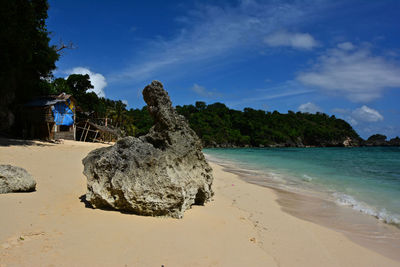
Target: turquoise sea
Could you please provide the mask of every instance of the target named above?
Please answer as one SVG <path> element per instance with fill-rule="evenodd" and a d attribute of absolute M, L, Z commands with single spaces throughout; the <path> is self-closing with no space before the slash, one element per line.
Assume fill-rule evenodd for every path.
<path fill-rule="evenodd" d="M 360 212 L 374 216 L 382 221 L 400 226 L 400 147 L 360 147 L 358 148 L 267 148 L 203 149 L 209 159 L 218 163 L 235 167 L 264 181 L 266 185 L 294 191 L 304 191 L 317 193 L 335 202 L 339 205 L 348 206 Z"/>

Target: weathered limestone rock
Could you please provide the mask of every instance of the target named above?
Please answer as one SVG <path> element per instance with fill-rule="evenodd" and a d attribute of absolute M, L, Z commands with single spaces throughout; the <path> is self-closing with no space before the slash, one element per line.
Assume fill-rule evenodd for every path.
<path fill-rule="evenodd" d="M 84 173 L 87 178 L 87 188 L 86 199 L 96 208 L 110 208 L 142 215 L 155 216 L 169 216 L 181 219 L 185 210 L 189 208 L 194 204 L 201 205 L 208 201 L 213 194 L 211 187 L 213 181 L 212 170 L 206 161 L 202 152 L 201 141 L 187 123 L 183 116 L 178 115 L 173 107 L 169 97 L 162 84 L 154 80 L 150 85 L 146 86 L 143 91 L 144 99 L 148 105 L 148 109 L 155 122 L 148 134 L 139 138 L 127 137 L 119 140 L 114 146 L 110 147 L 97 149 L 89 153 L 87 157 L 83 159 Z"/>
<path fill-rule="evenodd" d="M 347 138 L 342 142 L 344 143 L 342 143 L 344 147 L 356 147 L 360 146 L 360 142 L 357 140 L 353 139 L 349 137 L 345 137 Z"/>
<path fill-rule="evenodd" d="M 10 165 L 0 165 L 0 193 L 21 192 L 26 192 L 35 191 L 36 182 L 30 174 L 23 168 Z"/>

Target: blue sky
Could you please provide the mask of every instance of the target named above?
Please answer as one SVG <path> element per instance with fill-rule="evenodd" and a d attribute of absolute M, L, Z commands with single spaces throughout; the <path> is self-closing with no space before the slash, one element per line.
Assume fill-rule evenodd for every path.
<path fill-rule="evenodd" d="M 196 100 L 208 103 L 221 102 L 234 109 L 252 108 L 285 113 L 289 110 L 313 113 L 319 111 L 345 119 L 365 138 L 375 133 L 382 133 L 391 138 L 400 134 L 400 1 L 321 1 L 216 1 L 76 1 L 50 0 L 48 28 L 52 33 L 52 42 L 57 44 L 61 38 L 65 43 L 72 42 L 77 48 L 65 51 L 57 64 L 56 77 L 65 77 L 72 73 L 88 73 L 98 95 L 125 101 L 129 108 L 141 108 L 144 104 L 140 91 L 154 79 L 162 81 L 175 105 L 194 104 Z"/>

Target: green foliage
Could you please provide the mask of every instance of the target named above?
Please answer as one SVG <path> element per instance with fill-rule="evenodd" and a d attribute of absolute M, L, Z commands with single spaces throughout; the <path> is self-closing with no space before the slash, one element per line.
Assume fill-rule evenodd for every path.
<path fill-rule="evenodd" d="M 55 46 L 49 45 L 50 37 L 45 23 L 47 16 L 48 4 L 46 0 L 11 0 L 1 2 L 0 15 L 0 111 L 0 131 L 8 132 L 12 131 L 12 125 L 16 134 L 22 125 L 20 109 L 23 105 L 34 97 L 47 94 L 52 90 L 47 80 L 52 77 L 52 70 L 56 69 L 55 63 L 59 57 Z"/>
<path fill-rule="evenodd" d="M 282 114 L 276 111 L 267 113 L 262 110 L 257 110 L 250 108 L 245 108 L 244 111 L 233 110 L 228 108 L 223 103 L 215 103 L 207 106 L 204 102 L 196 102 L 195 106 L 191 105 L 177 106 L 176 111 L 187 118 L 191 126 L 203 141 L 206 146 L 213 146 L 217 145 L 226 146 L 264 146 L 278 144 L 292 146 L 297 144 L 312 145 L 333 145 L 342 142 L 346 137 L 350 137 L 356 140 L 361 140 L 358 135 L 346 121 L 321 113 L 313 114 L 288 111 L 288 114 Z"/>
<path fill-rule="evenodd" d="M 56 95 L 63 93 L 72 94 L 72 92 L 69 87 L 66 80 L 62 78 L 56 78 L 50 85 L 50 87 L 49 94 Z"/>
<path fill-rule="evenodd" d="M 311 145 L 318 146 L 339 144 L 349 137 L 355 140 L 361 140 L 358 135 L 346 121 L 321 113 L 313 114 L 288 111 L 288 114 L 282 114 L 276 111 L 272 112 L 267 112 L 250 108 L 246 108 L 242 111 L 230 109 L 222 103 L 207 105 L 203 102 L 198 102 L 194 105 L 177 106 L 176 111 L 187 119 L 191 127 L 203 141 L 206 146 L 265 146 L 277 144 L 289 146 L 300 145 Z M 87 75 L 79 75 L 73 74 L 65 80 L 61 78 L 55 79 L 51 85 L 53 91 L 59 93 L 63 91 L 71 93 L 78 100 L 78 118 L 95 120 L 100 118 L 104 120 L 96 122 L 103 125 L 106 117 L 109 125 L 120 129 L 127 135 L 138 136 L 146 134 L 154 123 L 145 105 L 142 109 L 126 109 L 126 105 L 121 101 L 116 101 L 99 97 L 93 92 L 87 92 L 92 86 Z"/>
<path fill-rule="evenodd" d="M 134 136 L 140 136 L 146 134 L 153 125 L 154 123 L 147 109 L 147 105 L 141 109 L 130 109 L 128 112 L 128 116 L 133 119 L 133 123 L 136 127 Z"/>
<path fill-rule="evenodd" d="M 56 69 L 55 63 L 59 56 L 55 47 L 49 45 L 50 38 L 46 26 L 45 21 L 47 17 L 48 3 L 44 0 L 15 0 L 11 1 L 2 1 L 2 6 L 0 9 L 0 40 L 0 90 L 2 97 L 6 94 L 9 104 L 20 104 L 25 102 L 35 96 L 47 94 L 49 89 L 46 79 L 52 76 L 52 70 Z"/>
<path fill-rule="evenodd" d="M 387 136 L 380 134 L 373 134 L 375 135 L 371 135 L 367 140 L 368 141 L 386 141 L 387 137 Z"/>
<path fill-rule="evenodd" d="M 71 74 L 67 79 L 65 84 L 69 87 L 71 94 L 78 98 L 86 94 L 87 90 L 94 88 L 89 79 L 90 78 L 88 74 L 84 75 L 78 74 Z"/>

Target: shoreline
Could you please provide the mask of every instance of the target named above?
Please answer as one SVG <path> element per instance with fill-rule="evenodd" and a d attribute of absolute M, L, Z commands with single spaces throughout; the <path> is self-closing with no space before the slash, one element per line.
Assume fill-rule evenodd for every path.
<path fill-rule="evenodd" d="M 394 182 L 389 187 L 387 181 L 396 181 L 397 169 L 382 169 L 382 162 L 377 164 L 377 170 L 370 171 L 371 166 L 362 167 L 353 162 L 344 168 L 337 166 L 331 166 L 322 160 L 314 159 L 315 163 L 310 162 L 310 158 L 303 161 L 296 159 L 296 154 L 288 155 L 280 150 L 275 151 L 271 150 L 261 154 L 256 150 L 250 150 L 255 153 L 248 156 L 239 149 L 231 153 L 227 150 L 221 150 L 226 152 L 221 153 L 217 150 L 206 150 L 209 160 L 226 167 L 229 172 L 245 177 L 246 181 L 259 185 L 314 197 L 332 202 L 341 207 L 348 207 L 356 211 L 378 219 L 379 221 L 397 227 L 400 231 L 400 210 L 398 210 L 398 193 L 396 189 L 398 185 Z M 336 154 L 344 152 L 344 160 L 333 157 L 334 164 L 348 159 L 351 154 L 347 148 L 335 149 Z M 320 149 L 314 150 L 311 154 L 324 153 L 325 159 L 330 149 L 324 151 Z M 393 153 L 400 153 L 398 149 L 388 151 L 387 155 L 397 158 Z M 310 157 L 310 152 L 290 150 L 294 152 L 306 153 L 305 158 Z M 279 158 L 289 156 L 289 161 L 285 162 Z M 362 154 L 364 150 L 357 150 L 355 154 Z M 259 157 L 269 163 L 259 162 Z M 394 190 L 384 191 L 385 186 Z M 334 168 L 343 168 L 337 172 Z M 370 154 L 376 152 L 366 150 Z M 352 168 L 357 169 L 353 174 Z M 242 155 L 243 159 L 237 156 Z M 291 168 L 292 163 L 295 167 Z"/>
<path fill-rule="evenodd" d="M 248 183 L 273 190 L 277 196 L 277 202 L 283 211 L 297 218 L 321 225 L 337 232 L 345 234 L 349 239 L 365 247 L 373 250 L 385 256 L 400 262 L 400 256 L 398 252 L 400 248 L 400 230 L 399 226 L 384 222 L 376 217 L 351 208 L 353 207 L 339 205 L 332 199 L 327 198 L 322 192 L 305 190 L 299 189 L 293 192 L 293 188 L 284 187 L 267 175 L 260 176 L 260 172 L 249 169 L 243 169 L 232 162 L 224 162 L 207 154 L 207 160 L 222 167 L 224 171 L 234 174 L 242 180 Z"/>
<path fill-rule="evenodd" d="M 28 193 L 0 194 L 0 212 L 5 215 L 0 222 L 0 266 L 162 266 L 364 266 L 399 266 L 400 262 L 381 255 L 350 240 L 343 234 L 311 222 L 297 218 L 283 211 L 278 202 L 279 196 L 274 190 L 248 183 L 240 179 L 237 175 L 224 171 L 222 167 L 211 162 L 215 178 L 213 186 L 215 193 L 212 201 L 203 206 L 194 206 L 186 212 L 182 220 L 159 217 L 145 217 L 113 211 L 86 208 L 80 197 L 86 193 L 86 179 L 82 173 L 83 167 L 81 160 L 90 150 L 107 145 L 66 141 L 62 144 L 50 144 L 37 142 L 29 145 L 0 145 L 0 164 L 10 164 L 23 167 L 34 176 L 37 182 L 37 192 Z"/>
<path fill-rule="evenodd" d="M 326 240 L 325 247 L 330 249 L 336 238 L 345 238 L 346 240 L 340 240 L 340 245 L 346 246 L 348 241 L 354 245 L 361 246 L 361 248 L 366 249 L 366 254 L 359 254 L 355 251 L 351 251 L 357 258 L 364 257 L 368 258 L 368 251 L 371 255 L 374 253 L 380 253 L 377 255 L 393 260 L 400 266 L 400 258 L 398 254 L 398 248 L 388 251 L 380 251 L 379 247 L 369 245 L 363 242 L 364 240 L 355 238 L 342 231 L 339 231 L 330 225 L 324 224 L 317 220 L 313 220 L 305 216 L 301 216 L 303 213 L 296 213 L 297 208 L 303 206 L 305 203 L 301 197 L 306 197 L 299 194 L 290 192 L 280 189 L 267 186 L 263 186 L 255 183 L 250 183 L 244 180 L 238 175 L 226 169 L 226 167 L 212 163 L 214 169 L 218 168 L 222 172 L 227 172 L 233 174 L 232 178 L 239 179 L 245 183 L 260 188 L 258 196 L 262 199 L 264 197 L 260 194 L 270 194 L 269 198 L 277 205 L 274 208 L 278 207 L 280 211 L 296 221 L 292 226 L 290 222 L 289 224 L 296 229 L 296 224 L 305 224 L 302 230 L 306 229 L 311 231 L 314 235 L 318 235 L 317 239 L 321 238 L 318 242 L 324 243 Z M 268 239 L 265 226 L 269 224 L 268 218 L 260 217 L 254 214 L 260 213 L 255 206 L 249 218 L 253 221 L 254 225 L 259 228 L 259 233 L 260 238 L 266 240 Z M 349 265 L 351 266 L 373 266 L 372 262 L 366 262 L 362 263 L 357 261 Z M 345 250 L 338 247 L 334 247 L 340 257 L 347 257 Z M 293 238 L 291 241 L 298 238 L 298 236 L 305 233 L 295 233 L 291 228 L 291 232 Z M 343 262 L 339 264 L 339 261 L 333 265 L 346 265 L 350 262 Z M 238 207 L 247 211 L 251 211 L 250 207 L 242 207 L 238 206 Z M 375 218 L 362 214 L 363 217 L 375 220 Z M 258 203 L 256 196 L 253 196 L 253 201 Z M 355 213 L 355 211 L 351 209 L 347 209 L 351 213 Z M 330 253 L 332 251 L 320 251 L 321 253 L 326 252 Z M 287 247 L 290 248 L 294 244 L 292 243 Z M 381 222 L 381 225 L 388 226 L 388 225 Z M 324 238 L 319 230 L 325 234 Z M 385 265 L 383 262 L 376 265 Z M 286 229 L 286 233 L 288 233 L 290 229 Z M 271 199 L 271 195 L 273 195 L 273 200 Z M 305 201 L 308 202 L 309 198 Z M 282 220 L 280 223 L 284 223 Z M 322 229 L 316 229 L 321 227 Z M 289 202 L 284 202 L 289 200 Z"/>

